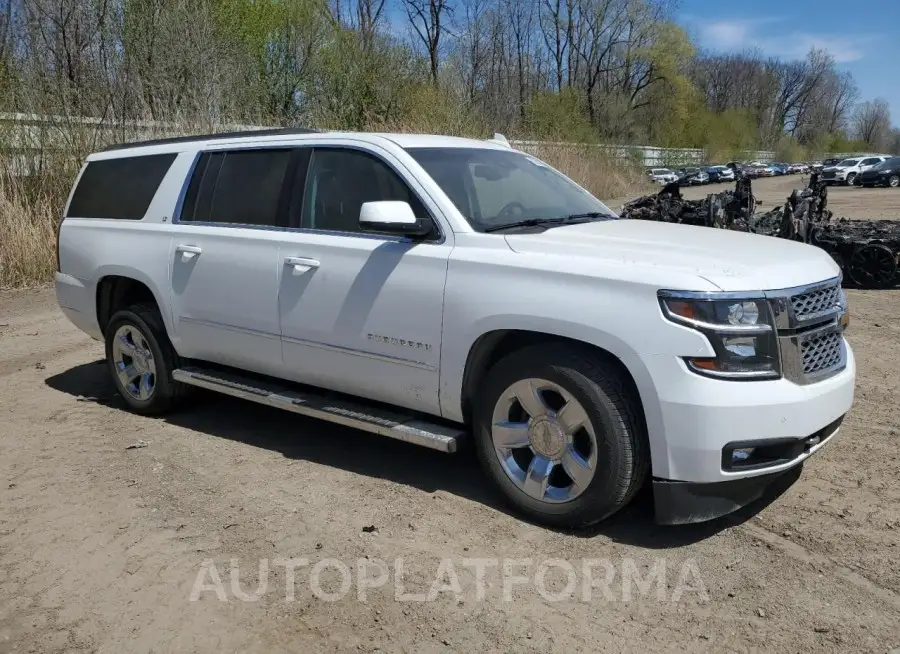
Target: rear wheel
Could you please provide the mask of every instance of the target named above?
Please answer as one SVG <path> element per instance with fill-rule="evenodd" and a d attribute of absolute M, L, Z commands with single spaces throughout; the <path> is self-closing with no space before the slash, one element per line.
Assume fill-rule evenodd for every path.
<path fill-rule="evenodd" d="M 556 527 L 578 527 L 601 521 L 626 505 L 642 485 L 649 470 L 649 452 L 639 402 L 622 374 L 600 357 L 586 356 L 583 351 L 564 345 L 526 347 L 509 355 L 489 370 L 475 406 L 474 419 L 475 446 L 481 465 L 511 506 L 537 522 Z"/>
<path fill-rule="evenodd" d="M 189 388 L 172 380 L 172 372 L 180 365 L 180 359 L 168 339 L 159 310 L 154 304 L 137 304 L 115 313 L 111 318 L 105 331 L 107 363 L 117 391 L 134 412 L 149 415 L 162 414 L 176 407 L 187 393 Z"/>

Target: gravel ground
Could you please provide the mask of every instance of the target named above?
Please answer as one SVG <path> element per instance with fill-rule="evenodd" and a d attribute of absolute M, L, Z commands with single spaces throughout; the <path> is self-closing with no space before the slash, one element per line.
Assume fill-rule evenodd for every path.
<path fill-rule="evenodd" d="M 786 491 L 728 519 L 682 528 L 656 528 L 647 495 L 617 517 L 590 532 L 565 533 L 534 526 L 508 514 L 488 489 L 470 455 L 450 456 L 231 399 L 202 394 L 191 408 L 161 420 L 126 413 L 101 362 L 103 347 L 74 329 L 57 310 L 51 292 L 0 293 L 0 652 L 282 652 L 315 651 L 479 652 L 536 651 L 658 652 L 671 651 L 887 652 L 900 646 L 900 466 L 899 457 L 900 291 L 849 292 L 854 314 L 849 335 L 859 361 L 857 401 L 839 437 L 806 464 L 800 479 Z M 290 581 L 283 559 L 307 559 Z M 260 560 L 269 564 L 265 592 L 258 593 Z M 567 586 L 566 563 L 572 566 L 575 587 Z M 524 574 L 528 581 L 512 586 L 513 574 Z M 479 561 L 486 567 L 481 583 L 475 572 Z M 565 562 L 550 568 L 540 564 L 554 558 Z"/>

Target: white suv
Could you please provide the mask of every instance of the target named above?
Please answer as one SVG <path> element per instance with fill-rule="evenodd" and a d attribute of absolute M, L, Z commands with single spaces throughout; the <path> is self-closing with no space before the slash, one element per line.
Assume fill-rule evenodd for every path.
<path fill-rule="evenodd" d="M 854 185 L 859 175 L 863 172 L 869 170 L 889 157 L 884 156 L 873 156 L 869 157 L 861 157 L 844 159 L 834 166 L 823 169 L 821 178 L 826 184 L 837 183 L 845 184 L 850 186 Z"/>
<path fill-rule="evenodd" d="M 617 218 L 602 202 L 545 163 L 499 142 L 428 136 L 275 130 L 121 145 L 89 156 L 74 186 L 59 233 L 58 304 L 75 325 L 105 343 L 111 379 L 131 410 L 156 415 L 176 408 L 192 387 L 199 387 L 453 453 L 464 439 L 472 439 L 484 471 L 517 510 L 545 524 L 573 526 L 597 522 L 622 508 L 651 477 L 660 524 L 708 520 L 747 504 L 783 473 L 796 467 L 833 437 L 853 400 L 855 363 L 842 332 L 847 315 L 838 268 L 826 252 L 800 243 L 724 230 Z"/>

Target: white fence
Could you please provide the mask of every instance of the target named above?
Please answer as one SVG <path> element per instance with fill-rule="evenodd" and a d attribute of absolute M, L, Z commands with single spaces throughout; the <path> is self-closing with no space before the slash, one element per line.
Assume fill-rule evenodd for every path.
<path fill-rule="evenodd" d="M 133 121 L 117 122 L 96 118 L 10 113 L 0 113 L 0 156 L 23 175 L 40 168 L 44 155 L 62 151 L 91 151 L 112 143 L 148 139 L 163 136 L 184 128 L 184 125 L 154 121 Z M 677 167 L 721 162 L 708 162 L 704 149 L 679 149 L 634 145 L 607 145 L 537 141 L 514 141 L 510 142 L 516 148 L 539 155 L 541 151 L 556 148 L 597 148 L 618 161 L 649 167 Z M 214 125 L 196 126 L 199 131 L 212 132 L 267 129 L 261 126 L 220 123 Z M 776 157 L 773 151 L 746 151 L 740 159 L 770 162 Z M 855 156 L 849 154 L 833 156 Z"/>

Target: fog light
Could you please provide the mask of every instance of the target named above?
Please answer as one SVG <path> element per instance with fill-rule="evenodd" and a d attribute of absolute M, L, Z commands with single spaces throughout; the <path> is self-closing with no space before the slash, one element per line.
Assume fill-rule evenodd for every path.
<path fill-rule="evenodd" d="M 731 459 L 733 464 L 745 461 L 750 458 L 756 448 L 750 447 L 748 448 L 739 448 L 732 451 Z"/>

